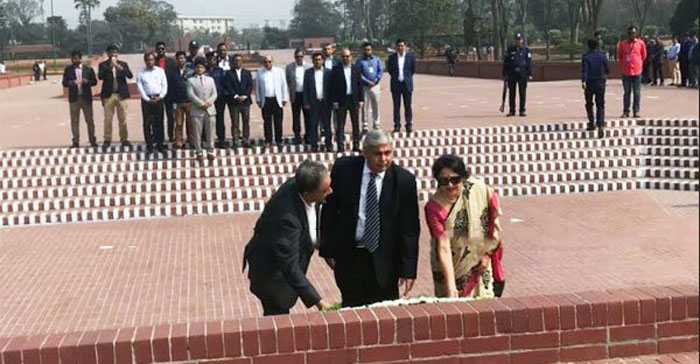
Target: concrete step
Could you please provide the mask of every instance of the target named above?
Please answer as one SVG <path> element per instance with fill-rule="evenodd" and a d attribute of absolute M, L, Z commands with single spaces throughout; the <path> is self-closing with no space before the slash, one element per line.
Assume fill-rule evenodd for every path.
<path fill-rule="evenodd" d="M 680 157 L 670 156 L 672 157 L 664 156 L 642 156 L 643 165 L 649 168 L 658 167 L 681 167 L 696 168 L 700 168 L 700 160 L 696 157 Z"/>
<path fill-rule="evenodd" d="M 640 179 L 641 187 L 646 189 L 665 190 L 690 191 L 700 191 L 700 181 L 696 180 L 685 179 L 669 178 L 644 178 Z"/>
<path fill-rule="evenodd" d="M 696 136 L 692 136 L 688 137 L 684 136 L 638 136 L 637 139 L 637 145 L 666 146 L 698 146 L 699 142 L 699 138 Z"/>
<path fill-rule="evenodd" d="M 700 154 L 700 147 L 696 146 L 643 146 L 639 148 L 642 155 L 664 156 L 691 157 L 695 157 L 697 158 Z"/>
<path fill-rule="evenodd" d="M 675 118 L 667 119 L 640 119 L 637 121 L 637 125 L 644 126 L 651 126 L 658 127 L 662 126 L 683 127 L 698 128 L 700 124 L 698 119 L 689 119 L 685 118 L 683 119 Z"/>
<path fill-rule="evenodd" d="M 700 179 L 700 170 L 696 167 L 654 167 L 646 169 L 645 174 L 646 177 L 663 178 L 681 179 L 698 180 Z"/>

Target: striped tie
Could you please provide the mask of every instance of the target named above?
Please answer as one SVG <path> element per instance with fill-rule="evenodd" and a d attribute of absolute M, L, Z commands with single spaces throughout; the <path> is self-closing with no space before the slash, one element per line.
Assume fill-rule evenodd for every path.
<path fill-rule="evenodd" d="M 364 233 L 362 239 L 362 244 L 369 252 L 373 252 L 379 247 L 380 227 L 380 211 L 375 180 L 378 174 L 371 172 L 370 177 L 366 192 L 365 219 Z"/>

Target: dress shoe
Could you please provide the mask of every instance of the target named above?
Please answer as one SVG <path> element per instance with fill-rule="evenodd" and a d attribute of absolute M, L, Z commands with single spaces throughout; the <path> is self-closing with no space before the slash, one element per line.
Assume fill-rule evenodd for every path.
<path fill-rule="evenodd" d="M 598 129 L 598 138 L 604 138 L 605 134 L 604 127 L 602 126 L 601 125 Z"/>
<path fill-rule="evenodd" d="M 94 148 L 97 148 L 98 146 L 97 142 L 93 141 L 94 142 L 90 142 L 90 146 Z"/>
<path fill-rule="evenodd" d="M 109 142 L 104 142 L 102 146 L 102 152 L 107 152 L 109 150 L 111 143 Z"/>
<path fill-rule="evenodd" d="M 395 133 L 399 133 L 400 131 L 400 126 L 398 127 L 394 127 L 393 132 Z"/>
<path fill-rule="evenodd" d="M 160 145 L 162 146 L 157 146 L 156 149 L 158 152 L 165 156 L 168 152 L 168 148 L 166 146 Z"/>
<path fill-rule="evenodd" d="M 596 129 L 596 127 L 594 123 L 590 123 L 590 121 L 587 126 L 587 131 L 595 131 Z"/>
<path fill-rule="evenodd" d="M 522 110 L 519 114 L 520 117 L 525 117 L 526 115 L 527 114 L 523 111 Z"/>
<path fill-rule="evenodd" d="M 209 154 L 208 153 L 207 158 L 209 162 L 213 162 L 215 160 L 215 156 L 213 154 Z"/>
<path fill-rule="evenodd" d="M 633 116 L 633 118 L 639 118 L 641 117 L 639 113 L 634 113 Z"/>
<path fill-rule="evenodd" d="M 204 164 L 204 159 L 202 155 L 197 155 L 196 158 L 197 162 L 201 165 L 200 166 Z"/>
<path fill-rule="evenodd" d="M 302 142 L 302 138 L 300 137 L 295 137 L 293 140 L 293 144 L 296 145 L 300 145 Z"/>
<path fill-rule="evenodd" d="M 73 142 L 70 147 L 71 148 L 79 148 L 79 143 L 77 142 Z"/>
<path fill-rule="evenodd" d="M 513 111 L 514 112 L 510 112 L 505 116 L 507 117 L 511 117 L 515 116 L 515 112 Z"/>
<path fill-rule="evenodd" d="M 412 133 L 413 130 L 412 125 L 413 124 L 407 124 L 405 127 L 406 132 L 408 133 Z"/>
<path fill-rule="evenodd" d="M 623 118 L 629 118 L 629 114 L 630 116 L 629 112 L 623 112 L 620 117 Z"/>
<path fill-rule="evenodd" d="M 283 147 L 284 143 L 281 141 L 277 142 L 276 141 L 276 146 L 281 149 Z"/>
<path fill-rule="evenodd" d="M 343 143 L 339 144 L 338 143 L 337 150 L 339 153 L 343 153 L 345 150 L 345 144 Z"/>
<path fill-rule="evenodd" d="M 360 150 L 360 146 L 358 142 L 353 142 L 353 144 L 352 151 L 357 152 L 361 151 Z"/>
<path fill-rule="evenodd" d="M 131 143 L 127 140 L 121 142 L 121 146 L 125 148 L 133 148 L 132 143 Z"/>
<path fill-rule="evenodd" d="M 319 148 L 317 144 L 315 144 L 310 146 L 310 151 L 313 153 L 317 153 L 319 150 Z"/>
<path fill-rule="evenodd" d="M 326 152 L 333 152 L 333 145 L 331 144 L 326 144 L 325 146 Z"/>
<path fill-rule="evenodd" d="M 248 149 L 252 147 L 251 142 L 248 140 L 244 140 L 243 142 L 243 146 L 244 148 L 248 148 Z"/>

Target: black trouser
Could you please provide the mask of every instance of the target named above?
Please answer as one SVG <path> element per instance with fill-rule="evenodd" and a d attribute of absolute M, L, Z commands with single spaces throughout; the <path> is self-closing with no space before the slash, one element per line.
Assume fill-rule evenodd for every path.
<path fill-rule="evenodd" d="M 405 82 L 398 82 L 397 89 L 392 91 L 393 109 L 393 114 L 394 128 L 400 128 L 400 115 L 401 99 L 403 98 L 404 105 L 405 121 L 406 126 L 412 125 L 412 104 L 411 100 L 412 96 L 412 92 L 408 91 L 407 87 Z"/>
<path fill-rule="evenodd" d="M 351 118 L 353 144 L 359 143 L 360 138 L 359 111 L 359 104 L 354 102 L 351 95 L 346 95 L 340 103 L 338 111 L 336 130 L 336 142 L 339 147 L 345 143 L 345 126 L 347 114 L 349 113 Z"/>
<path fill-rule="evenodd" d="M 515 113 L 516 84 L 518 86 L 517 88 L 519 96 L 519 112 L 523 114 L 526 110 L 526 93 L 528 78 L 524 75 L 515 75 L 507 77 L 507 81 L 509 92 L 509 110 L 511 114 Z"/>
<path fill-rule="evenodd" d="M 215 125 L 216 131 L 217 142 L 222 142 L 226 140 L 225 115 L 225 111 L 227 104 L 229 109 L 229 113 L 233 116 L 234 101 L 233 97 L 228 95 L 219 95 L 215 101 L 216 117 L 215 119 L 216 121 Z"/>
<path fill-rule="evenodd" d="M 659 63 L 656 62 L 652 63 L 652 77 L 654 85 L 659 84 L 663 84 L 664 82 L 663 67 L 663 63 Z"/>
<path fill-rule="evenodd" d="M 295 140 L 301 140 L 301 117 L 303 113 L 304 121 L 305 132 L 307 135 L 309 130 L 308 121 L 308 111 L 303 108 L 303 92 L 296 92 L 291 104 L 292 108 L 293 125 L 292 126 L 293 131 Z"/>
<path fill-rule="evenodd" d="M 355 307 L 388 300 L 393 300 L 399 298 L 398 284 L 398 280 L 389 287 L 381 287 L 377 281 L 376 273 L 372 255 L 365 248 L 355 248 L 349 256 L 337 261 L 334 271 L 336 282 L 341 292 L 343 307 Z"/>
<path fill-rule="evenodd" d="M 164 140 L 164 102 L 160 101 L 155 103 L 150 103 L 143 100 L 141 102 L 144 137 L 148 149 L 152 149 L 154 144 L 158 147 L 162 147 Z"/>
<path fill-rule="evenodd" d="M 272 143 L 273 137 L 273 122 L 274 124 L 274 139 L 277 144 L 282 143 L 283 121 L 283 110 L 279 105 L 275 97 L 266 97 L 262 111 L 264 122 L 264 138 L 266 143 Z"/>
<path fill-rule="evenodd" d="M 233 115 L 232 118 L 232 128 L 233 142 L 236 143 L 241 139 L 241 123 L 242 125 L 242 138 L 245 143 L 250 142 L 250 103 L 246 102 L 240 103 L 234 101 L 233 108 L 229 105 L 229 107 Z"/>
<path fill-rule="evenodd" d="M 306 130 L 306 136 L 308 139 L 307 143 L 313 146 L 318 145 L 318 134 L 319 126 L 323 124 L 323 129 L 325 140 L 325 144 L 328 146 L 332 145 L 332 136 L 330 124 L 331 112 L 330 106 L 323 100 L 313 100 L 310 105 L 309 116 L 309 124 Z"/>
<path fill-rule="evenodd" d="M 594 80 L 586 81 L 585 98 L 585 106 L 588 118 L 590 124 L 594 124 L 599 127 L 604 127 L 604 121 L 605 97 L 606 79 L 600 79 L 598 80 Z M 596 110 L 594 115 L 593 104 L 595 99 Z"/>
<path fill-rule="evenodd" d="M 690 77 L 689 72 L 689 62 L 686 60 L 682 60 L 682 59 L 678 62 L 680 63 L 681 79 L 681 86 L 686 86 Z"/>
<path fill-rule="evenodd" d="M 647 84 L 651 82 L 650 71 L 650 63 L 652 63 L 648 61 L 644 61 L 643 64 L 642 80 L 642 84 Z"/>
<path fill-rule="evenodd" d="M 168 137 L 169 141 L 174 141 L 174 130 L 175 126 L 174 111 L 174 103 L 170 100 L 165 99 L 164 103 L 165 113 L 167 120 L 167 129 Z"/>

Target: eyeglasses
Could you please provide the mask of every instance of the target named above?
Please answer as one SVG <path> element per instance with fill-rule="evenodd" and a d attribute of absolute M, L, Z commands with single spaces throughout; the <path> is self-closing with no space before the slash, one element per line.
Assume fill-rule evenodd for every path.
<path fill-rule="evenodd" d="M 343 55 L 342 58 L 350 58 L 350 55 Z"/>
<path fill-rule="evenodd" d="M 164 50 L 167 48 L 163 47 L 160 47 L 156 48 L 156 50 Z"/>
<path fill-rule="evenodd" d="M 450 177 L 440 177 L 436 178 L 438 186 L 443 187 L 443 186 L 447 186 L 449 184 L 453 186 L 457 186 L 459 184 L 463 181 L 463 178 L 459 176 L 454 176 Z"/>
<path fill-rule="evenodd" d="M 264 63 L 272 63 L 272 61 L 266 60 L 264 61 L 262 62 Z"/>
<path fill-rule="evenodd" d="M 295 58 L 302 58 L 305 56 L 301 55 L 296 55 Z"/>

